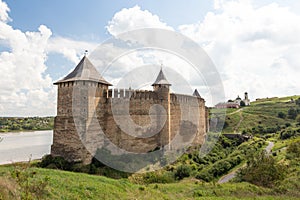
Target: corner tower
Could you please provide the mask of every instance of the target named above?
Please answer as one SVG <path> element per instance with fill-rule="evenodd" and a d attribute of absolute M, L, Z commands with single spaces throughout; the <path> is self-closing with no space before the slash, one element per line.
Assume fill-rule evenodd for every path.
<path fill-rule="evenodd" d="M 160 99 L 167 100 L 170 92 L 170 87 L 171 85 L 166 78 L 161 68 L 159 73 L 157 77 L 155 82 L 152 84 L 153 88 L 154 91 L 158 93 Z"/>
<path fill-rule="evenodd" d="M 170 94 L 170 87 L 171 85 L 166 78 L 161 68 L 159 73 L 154 83 L 152 84 L 154 92 L 156 92 L 159 100 L 159 104 L 165 109 L 167 115 L 165 124 L 163 128 L 160 132 L 160 139 L 159 144 L 161 148 L 167 144 L 168 144 L 168 149 L 170 149 L 171 135 L 171 121 Z M 163 117 L 165 116 L 160 116 Z"/>
<path fill-rule="evenodd" d="M 85 163 L 90 163 L 92 156 L 86 149 L 82 143 L 83 138 L 87 137 L 87 130 L 91 125 L 91 119 L 99 102 L 107 97 L 108 88 L 111 84 L 104 80 L 93 65 L 86 56 L 84 56 L 74 70 L 64 78 L 53 84 L 58 86 L 57 109 L 57 115 L 54 122 L 53 144 L 51 148 L 51 155 L 56 156 L 60 156 L 69 161 L 79 161 Z M 80 123 L 79 123 L 74 119 L 80 119 Z"/>

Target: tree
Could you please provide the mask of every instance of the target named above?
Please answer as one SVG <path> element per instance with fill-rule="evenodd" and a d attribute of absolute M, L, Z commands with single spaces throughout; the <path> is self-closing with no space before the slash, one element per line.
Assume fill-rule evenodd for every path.
<path fill-rule="evenodd" d="M 267 155 L 264 151 L 259 153 L 254 156 L 247 162 L 247 166 L 239 170 L 237 176 L 238 177 L 240 181 L 246 181 L 254 184 L 260 186 L 269 187 L 273 187 L 279 181 L 283 180 L 285 176 L 285 167 L 281 164 L 277 163 L 277 162 L 271 155 Z"/>
<path fill-rule="evenodd" d="M 184 165 L 179 166 L 176 170 L 175 173 L 175 175 L 174 173 L 176 179 L 179 180 L 184 179 L 182 178 L 188 177 L 190 176 L 191 170 L 189 167 L 190 166 Z"/>
<path fill-rule="evenodd" d="M 296 119 L 297 115 L 298 114 L 296 109 L 294 108 L 290 108 L 288 111 L 288 118 L 291 119 Z"/>
<path fill-rule="evenodd" d="M 240 104 L 241 108 L 242 107 L 246 106 L 245 102 L 243 101 L 241 101 Z"/>
<path fill-rule="evenodd" d="M 300 106 L 300 98 L 299 98 L 295 101 L 296 105 Z"/>
<path fill-rule="evenodd" d="M 282 119 L 286 118 L 286 114 L 282 112 L 279 112 L 277 116 L 279 117 L 277 118 L 282 118 Z"/>

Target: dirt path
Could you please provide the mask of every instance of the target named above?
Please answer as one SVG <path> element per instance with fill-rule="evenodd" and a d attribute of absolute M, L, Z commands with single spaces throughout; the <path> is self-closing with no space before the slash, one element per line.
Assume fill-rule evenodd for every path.
<path fill-rule="evenodd" d="M 244 118 L 241 112 L 238 114 L 240 115 L 240 119 L 238 123 L 234 129 L 234 133 L 236 133 L 241 124 L 244 119 Z"/>
<path fill-rule="evenodd" d="M 240 112 L 245 108 L 240 108 L 242 109 L 239 109 L 231 113 L 225 115 L 229 116 L 227 115 L 232 115 L 236 113 Z"/>
<path fill-rule="evenodd" d="M 234 178 L 236 175 L 237 170 L 234 171 L 222 177 L 221 176 L 221 180 L 220 178 L 218 182 L 220 184 L 225 183 Z"/>
<path fill-rule="evenodd" d="M 270 154 L 272 149 L 274 146 L 274 142 L 267 142 L 269 143 L 265 150 L 266 150 L 266 153 L 269 154 Z"/>
<path fill-rule="evenodd" d="M 221 183 L 225 183 L 229 181 L 235 177 L 238 170 L 238 169 L 242 168 L 241 167 L 233 171 L 226 175 L 225 175 L 219 179 L 218 183 L 223 184 Z M 272 149 L 274 146 L 274 142 L 272 142 L 268 141 L 268 145 L 265 149 L 267 154 L 270 154 Z M 243 167 L 246 165 L 241 166 Z"/>

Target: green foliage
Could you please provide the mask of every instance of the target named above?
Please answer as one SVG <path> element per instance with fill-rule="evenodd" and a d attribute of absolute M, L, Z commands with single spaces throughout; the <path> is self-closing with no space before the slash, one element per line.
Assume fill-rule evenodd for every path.
<path fill-rule="evenodd" d="M 286 118 L 286 114 L 284 112 L 280 111 L 277 116 L 280 118 L 285 119 Z"/>
<path fill-rule="evenodd" d="M 299 98 L 295 101 L 296 105 L 300 106 L 300 98 Z"/>
<path fill-rule="evenodd" d="M 246 181 L 259 186 L 268 187 L 274 187 L 278 182 L 283 180 L 285 176 L 285 167 L 281 164 L 277 163 L 277 161 L 270 155 L 266 155 L 266 153 L 265 152 L 261 152 L 252 157 L 247 163 L 246 167 L 240 169 L 238 173 L 238 179 L 241 181 Z"/>
<path fill-rule="evenodd" d="M 0 132 L 16 131 L 20 131 L 37 130 L 49 130 L 53 129 L 54 123 L 54 118 L 52 117 L 0 117 Z"/>
<path fill-rule="evenodd" d="M 292 120 L 296 119 L 296 118 L 298 114 L 297 109 L 293 108 L 290 108 L 288 111 L 288 115 L 286 116 L 290 119 L 294 119 Z"/>
<path fill-rule="evenodd" d="M 296 118 L 296 121 L 299 125 L 300 123 L 300 115 L 298 114 Z"/>
<path fill-rule="evenodd" d="M 292 137 L 295 137 L 300 135 L 300 128 L 287 127 L 287 128 L 282 130 L 280 133 L 280 139 L 284 140 L 288 139 Z"/>
<path fill-rule="evenodd" d="M 120 178 L 127 178 L 130 174 L 131 173 L 122 172 L 111 168 L 106 166 L 95 158 L 93 159 L 91 164 L 85 165 L 80 162 L 70 162 L 66 161 L 63 157 L 59 157 L 59 156 L 54 157 L 51 155 L 47 155 L 45 156 L 44 156 L 41 162 L 36 165 L 39 167 L 53 169 L 67 170 L 68 171 L 79 172 L 107 176 L 107 177 L 119 179 Z"/>
<path fill-rule="evenodd" d="M 172 172 L 164 172 L 159 171 L 155 172 L 149 172 L 145 173 L 142 177 L 142 183 L 146 184 L 159 183 L 163 183 L 163 184 L 167 183 L 171 183 L 175 182 L 174 175 L 174 173 Z"/>
<path fill-rule="evenodd" d="M 15 179 L 19 187 L 19 191 L 20 193 L 21 199 L 27 200 L 36 199 L 42 199 L 46 194 L 46 188 L 49 182 L 49 176 L 39 177 L 36 171 L 30 168 L 30 163 L 28 163 L 28 164 L 22 167 L 15 166 L 13 170 L 11 172 L 11 177 Z"/>
<path fill-rule="evenodd" d="M 55 157 L 51 156 L 53 155 L 46 155 L 46 157 L 45 155 L 40 163 L 38 163 L 39 168 L 40 167 L 53 169 L 70 170 L 71 170 L 73 164 L 67 161 L 62 157 L 57 156 Z"/>
<path fill-rule="evenodd" d="M 287 147 L 286 158 L 291 160 L 292 159 L 300 160 L 300 140 L 293 142 Z"/>
<path fill-rule="evenodd" d="M 189 166 L 185 165 L 180 165 L 182 166 L 179 166 L 176 170 L 174 175 L 176 180 L 180 180 L 186 177 L 189 177 L 191 172 L 191 168 Z"/>

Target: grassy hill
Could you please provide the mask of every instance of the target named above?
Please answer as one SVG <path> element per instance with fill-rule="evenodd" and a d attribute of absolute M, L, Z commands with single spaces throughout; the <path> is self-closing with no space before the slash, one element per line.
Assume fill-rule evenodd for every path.
<path fill-rule="evenodd" d="M 225 127 L 223 130 L 224 133 L 234 133 L 232 132 L 241 133 L 263 133 L 261 132 L 271 133 L 275 132 L 279 129 L 287 125 L 296 123 L 294 119 L 289 118 L 288 112 L 291 108 L 299 111 L 300 107 L 295 102 L 300 96 L 289 96 L 291 97 L 273 98 L 268 98 L 262 99 L 252 102 L 250 106 L 245 107 L 238 109 L 226 109 L 226 122 Z M 222 113 L 215 108 L 212 112 L 215 114 Z M 278 117 L 279 113 L 283 113 L 285 115 L 282 117 Z M 274 131 L 275 127 L 278 129 Z M 292 98 L 295 101 L 291 101 Z"/>
<path fill-rule="evenodd" d="M 145 200 L 149 199 L 180 199 L 184 200 L 191 199 L 244 199 L 266 199 L 297 199 L 297 198 L 284 195 L 274 195 L 274 191 L 267 188 L 263 188 L 247 183 L 228 183 L 220 185 L 217 185 L 213 183 L 204 183 L 194 179 L 186 179 L 180 182 L 165 184 L 157 183 L 153 184 L 141 185 L 132 183 L 127 179 L 121 179 L 117 180 L 101 176 L 97 176 L 80 173 L 69 172 L 50 169 L 30 168 L 30 171 L 35 173 L 36 175 L 34 179 L 38 180 L 46 177 L 50 177 L 45 191 L 37 197 L 33 197 L 33 199 L 37 198 L 44 199 L 124 199 L 141 199 Z M 0 171 L 1 176 L 0 183 L 0 199 L 19 199 L 18 187 L 14 180 L 10 178 L 9 172 L 14 170 L 12 166 L 8 167 L 1 166 Z"/>
<path fill-rule="evenodd" d="M 158 171 L 141 174 L 125 174 L 96 163 L 87 166 L 79 163 L 73 164 L 60 159 L 48 158 L 31 166 L 24 164 L 17 166 L 0 166 L 0 199 L 114 199 L 254 199 L 300 199 L 300 126 L 297 115 L 292 118 L 289 114 L 289 110 L 293 109 L 300 115 L 299 106 L 294 102 L 290 102 L 291 98 L 298 100 L 299 96 L 280 98 L 268 98 L 252 102 L 251 106 L 240 109 L 227 109 L 225 133 L 241 133 L 254 136 L 247 141 L 220 136 L 218 141 L 210 152 L 204 156 L 199 155 L 199 147 L 192 147 L 174 163 Z M 237 177 L 225 184 L 218 184 L 218 180 L 225 175 L 237 171 Z M 262 153 L 270 141 L 274 146 L 270 154 Z M 211 138 L 216 137 L 217 133 L 209 133 L 206 141 L 210 142 Z M 218 115 L 219 110 L 211 110 L 212 115 Z M 69 171 L 56 170 L 63 169 Z"/>

